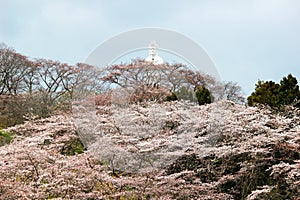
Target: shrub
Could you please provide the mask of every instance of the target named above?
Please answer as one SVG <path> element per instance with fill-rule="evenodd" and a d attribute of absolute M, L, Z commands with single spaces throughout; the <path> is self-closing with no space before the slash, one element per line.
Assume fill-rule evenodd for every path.
<path fill-rule="evenodd" d="M 188 87 L 182 86 L 184 87 L 179 88 L 175 93 L 179 100 L 187 100 L 193 102 L 197 102 L 197 100 L 195 96 L 195 92 L 193 90 L 186 88 Z"/>
<path fill-rule="evenodd" d="M 177 101 L 178 99 L 175 93 L 173 93 L 169 94 L 166 98 L 166 101 Z"/>
<path fill-rule="evenodd" d="M 2 146 L 6 144 L 9 144 L 13 138 L 13 135 L 10 133 L 0 130 L 0 146 Z"/>
<path fill-rule="evenodd" d="M 62 155 L 73 156 L 77 154 L 81 154 L 82 153 L 86 150 L 83 144 L 79 138 L 75 138 L 71 140 L 65 143 L 66 144 L 62 147 L 61 152 Z"/>

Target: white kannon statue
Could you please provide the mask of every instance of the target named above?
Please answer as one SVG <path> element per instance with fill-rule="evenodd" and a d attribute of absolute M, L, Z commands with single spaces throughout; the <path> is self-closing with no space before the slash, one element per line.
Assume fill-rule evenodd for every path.
<path fill-rule="evenodd" d="M 151 41 L 153 42 L 150 42 L 149 47 L 149 54 L 147 58 L 146 57 L 145 61 L 150 62 L 151 62 L 156 65 L 161 64 L 163 64 L 163 59 L 159 56 L 158 55 L 157 51 L 158 45 L 155 41 Z"/>

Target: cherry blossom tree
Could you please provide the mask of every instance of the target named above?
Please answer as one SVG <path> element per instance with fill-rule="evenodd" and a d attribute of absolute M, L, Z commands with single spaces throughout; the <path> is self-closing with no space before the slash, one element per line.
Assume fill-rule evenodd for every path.
<path fill-rule="evenodd" d="M 110 106 L 102 106 L 94 120 L 94 129 L 101 130 L 89 144 L 96 143 L 104 139 L 101 146 L 93 146 L 82 153 L 73 156 L 61 154 L 62 149 L 66 149 L 66 145 L 78 137 L 77 130 L 74 125 L 74 119 L 69 115 L 59 115 L 44 119 L 29 121 L 24 124 L 9 128 L 6 132 L 14 133 L 14 138 L 10 144 L 0 147 L 0 199 L 36 199 L 59 198 L 67 199 L 108 198 L 145 198 L 156 199 L 160 198 L 169 199 L 179 198 L 206 199 L 271 199 L 276 197 L 290 199 L 297 199 L 299 195 L 299 138 L 299 110 L 291 107 L 291 112 L 287 115 L 272 112 L 266 108 L 250 107 L 228 101 L 222 101 L 200 106 L 187 102 L 163 102 L 164 112 L 160 112 L 159 104 L 134 104 L 127 108 L 118 107 L 128 115 L 118 115 Z M 223 122 L 216 129 L 215 124 L 220 121 L 211 111 L 219 112 L 222 107 Z M 151 153 L 159 153 L 165 161 L 162 165 L 158 165 L 158 157 L 151 157 Z M 145 169 L 138 173 L 132 169 Z M 215 132 L 219 133 L 217 138 L 212 137 Z M 173 159 L 174 154 L 180 155 L 177 159 Z M 122 167 L 127 161 L 129 168 Z M 115 148 L 111 144 L 116 144 L 119 148 Z M 89 133 L 87 128 L 85 133 Z M 214 144 L 209 142 L 213 140 Z"/>

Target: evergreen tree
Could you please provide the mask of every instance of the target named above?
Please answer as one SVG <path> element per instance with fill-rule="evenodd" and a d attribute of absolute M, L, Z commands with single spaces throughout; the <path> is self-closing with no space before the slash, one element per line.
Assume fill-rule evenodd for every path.
<path fill-rule="evenodd" d="M 299 87 L 297 84 L 297 79 L 290 74 L 288 76 L 283 78 L 280 82 L 280 84 L 276 83 L 272 81 L 265 81 L 267 82 L 260 81 L 256 84 L 255 91 L 247 98 L 248 102 L 248 105 L 252 106 L 256 104 L 263 104 L 271 106 L 272 108 L 281 106 L 282 105 L 289 105 L 298 100 L 300 100 L 300 94 Z"/>
<path fill-rule="evenodd" d="M 292 104 L 294 102 L 298 100 L 300 100 L 300 93 L 298 84 L 297 79 L 290 74 L 288 76 L 283 78 L 280 82 L 280 86 L 279 90 L 280 94 L 279 99 L 280 97 L 280 103 L 286 105 Z"/>
<path fill-rule="evenodd" d="M 200 105 L 208 104 L 212 102 L 212 97 L 210 92 L 206 87 L 202 86 L 198 87 L 198 88 L 196 92 L 196 96 L 199 104 Z"/>
<path fill-rule="evenodd" d="M 274 107 L 278 105 L 279 103 L 279 89 L 280 85 L 272 81 L 268 81 L 264 82 L 259 80 L 257 84 L 255 86 L 255 92 L 252 93 L 251 96 L 248 97 L 248 105 L 252 106 L 256 104 L 262 104 L 269 105 L 272 107 Z"/>

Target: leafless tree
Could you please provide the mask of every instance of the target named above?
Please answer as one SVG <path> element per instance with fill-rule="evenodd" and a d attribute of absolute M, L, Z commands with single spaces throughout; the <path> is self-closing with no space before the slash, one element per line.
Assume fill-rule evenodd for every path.
<path fill-rule="evenodd" d="M 170 65 L 168 63 L 160 65 L 155 65 L 151 63 L 140 60 L 135 60 L 129 64 L 113 65 L 107 68 L 102 80 L 104 82 L 121 87 L 122 88 L 131 89 L 133 95 L 130 101 L 153 100 L 160 100 L 165 99 L 166 96 L 171 93 L 175 93 L 179 91 L 183 88 L 191 93 L 195 92 L 195 91 L 199 86 L 204 85 L 209 87 L 214 86 L 216 82 L 214 78 L 210 76 L 204 74 L 198 71 L 194 71 L 190 69 L 186 66 L 178 63 Z"/>
<path fill-rule="evenodd" d="M 24 78 L 26 75 L 28 71 L 28 66 L 30 66 L 31 62 L 24 56 L 20 54 L 15 52 L 15 50 L 4 45 L 1 46 L 3 46 L 0 50 L 0 95 L 7 94 L 11 95 L 15 95 L 23 91 L 24 89 Z"/>

